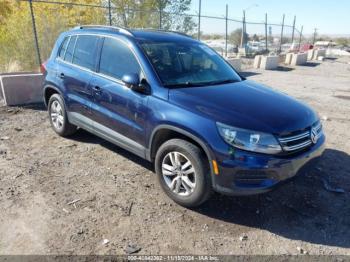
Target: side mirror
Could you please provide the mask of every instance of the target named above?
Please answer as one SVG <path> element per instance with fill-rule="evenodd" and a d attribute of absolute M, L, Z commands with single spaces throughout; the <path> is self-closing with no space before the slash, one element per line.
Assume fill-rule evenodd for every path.
<path fill-rule="evenodd" d="M 123 83 L 129 88 L 134 91 L 140 93 L 147 95 L 151 94 L 150 93 L 150 88 L 146 80 L 144 78 L 141 82 L 138 74 L 127 74 L 122 77 L 122 79 Z"/>
<path fill-rule="evenodd" d="M 138 74 L 132 73 L 130 74 L 125 74 L 122 78 L 123 83 L 129 88 L 132 89 L 140 85 L 140 79 Z"/>

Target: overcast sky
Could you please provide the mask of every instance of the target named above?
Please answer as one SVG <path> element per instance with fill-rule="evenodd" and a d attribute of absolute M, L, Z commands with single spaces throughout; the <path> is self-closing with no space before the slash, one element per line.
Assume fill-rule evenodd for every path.
<path fill-rule="evenodd" d="M 227 3 L 229 7 L 229 18 L 241 19 L 243 9 L 247 9 L 246 11 L 247 21 L 264 22 L 266 12 L 268 15 L 268 21 L 274 23 L 282 23 L 282 14 L 286 15 L 285 23 L 292 25 L 295 14 L 297 18 L 296 24 L 299 29 L 303 24 L 305 34 L 312 34 L 316 27 L 320 34 L 350 35 L 350 0 L 290 0 L 286 1 L 278 0 L 202 0 L 202 14 L 216 16 L 224 16 Z M 225 32 L 225 21 L 220 21 L 206 18 L 202 18 L 202 30 L 204 33 Z M 262 26 L 251 26 L 247 25 L 247 32 L 255 33 L 252 31 L 263 31 Z M 191 14 L 198 12 L 198 6 L 199 0 L 192 0 Z M 238 24 L 229 22 L 229 32 L 240 26 Z M 280 30 L 276 28 L 272 28 L 273 34 Z"/>

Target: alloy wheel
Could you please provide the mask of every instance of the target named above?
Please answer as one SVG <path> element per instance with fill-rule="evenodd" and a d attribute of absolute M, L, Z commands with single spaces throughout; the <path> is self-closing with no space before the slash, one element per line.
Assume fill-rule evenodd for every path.
<path fill-rule="evenodd" d="M 52 122 L 55 128 L 55 129 L 60 130 L 62 129 L 64 123 L 64 119 L 62 107 L 58 101 L 56 100 L 52 102 L 51 107 L 50 114 Z"/>
<path fill-rule="evenodd" d="M 194 168 L 190 160 L 186 156 L 179 152 L 174 151 L 168 153 L 164 158 L 162 162 L 162 172 L 163 178 L 166 184 L 170 189 L 173 192 L 179 195 L 184 196 L 189 196 L 193 192 L 196 185 L 196 173 Z"/>

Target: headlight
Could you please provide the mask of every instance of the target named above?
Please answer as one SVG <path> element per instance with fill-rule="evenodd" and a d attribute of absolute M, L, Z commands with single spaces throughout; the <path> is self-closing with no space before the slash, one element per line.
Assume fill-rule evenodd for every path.
<path fill-rule="evenodd" d="M 248 130 L 238 128 L 226 125 L 221 123 L 217 123 L 218 130 L 223 139 L 229 144 L 237 148 L 249 151 L 270 154 L 276 154 L 282 151 L 281 147 L 274 136 L 270 134 Z"/>

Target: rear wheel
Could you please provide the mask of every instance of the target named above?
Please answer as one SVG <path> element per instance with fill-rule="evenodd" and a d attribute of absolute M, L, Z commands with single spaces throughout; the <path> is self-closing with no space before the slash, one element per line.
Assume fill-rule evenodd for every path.
<path fill-rule="evenodd" d="M 58 94 L 54 94 L 49 98 L 48 109 L 50 122 L 53 129 L 57 134 L 64 137 L 67 136 L 71 135 L 75 133 L 77 129 L 77 127 L 69 123 L 66 110 L 65 107 L 62 97 Z"/>
<path fill-rule="evenodd" d="M 207 159 L 201 149 L 189 142 L 181 139 L 173 139 L 164 143 L 157 151 L 155 162 L 155 167 L 161 187 L 169 197 L 179 204 L 186 207 L 194 207 L 200 205 L 210 197 L 212 189 L 210 174 L 210 170 Z"/>

